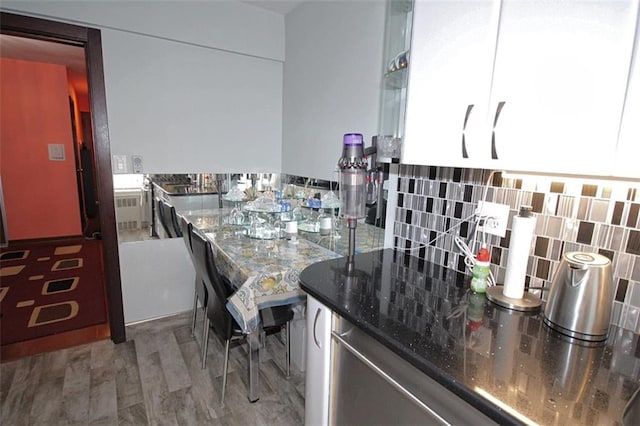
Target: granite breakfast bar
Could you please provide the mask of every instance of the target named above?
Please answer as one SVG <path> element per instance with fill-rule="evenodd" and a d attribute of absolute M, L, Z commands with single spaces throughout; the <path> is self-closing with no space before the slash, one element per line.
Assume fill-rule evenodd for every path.
<path fill-rule="evenodd" d="M 259 324 L 259 308 L 304 303 L 307 294 L 299 287 L 298 278 L 301 271 L 307 266 L 320 261 L 341 257 L 342 253 L 333 250 L 339 250 L 346 254 L 345 236 L 337 239 L 332 236 L 323 237 L 314 233 L 301 233 L 301 237 L 294 242 L 283 239 L 258 239 L 247 237 L 245 227 L 228 224 L 230 209 L 206 209 L 202 210 L 179 210 L 177 213 L 189 222 L 200 232 L 207 237 L 213 248 L 217 267 L 222 275 L 226 276 L 237 290 L 229 299 L 227 307 L 238 323 L 248 335 L 250 363 L 250 381 L 249 400 L 256 401 L 259 397 L 258 353 L 259 347 L 257 328 Z M 376 248 L 379 242 L 379 229 L 370 225 L 362 224 L 359 234 L 360 251 L 364 251 Z"/>

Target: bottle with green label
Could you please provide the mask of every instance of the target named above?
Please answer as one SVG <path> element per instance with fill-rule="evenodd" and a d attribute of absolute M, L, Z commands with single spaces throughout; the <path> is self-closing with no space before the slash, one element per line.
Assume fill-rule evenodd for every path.
<path fill-rule="evenodd" d="M 486 246 L 484 243 L 477 255 L 475 264 L 473 268 L 471 284 L 471 290 L 477 293 L 486 293 L 487 282 L 490 271 L 490 253 Z"/>

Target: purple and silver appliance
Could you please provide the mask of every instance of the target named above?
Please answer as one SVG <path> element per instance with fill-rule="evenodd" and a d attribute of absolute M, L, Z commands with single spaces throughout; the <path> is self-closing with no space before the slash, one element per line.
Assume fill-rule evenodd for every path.
<path fill-rule="evenodd" d="M 343 149 L 342 156 L 337 163 L 340 170 L 340 195 L 342 216 L 346 219 L 349 230 L 349 251 L 348 253 L 349 263 L 352 263 L 355 252 L 355 232 L 358 219 L 366 217 L 366 187 L 365 182 L 368 166 L 364 151 L 363 135 L 358 133 L 348 133 L 343 136 Z"/>

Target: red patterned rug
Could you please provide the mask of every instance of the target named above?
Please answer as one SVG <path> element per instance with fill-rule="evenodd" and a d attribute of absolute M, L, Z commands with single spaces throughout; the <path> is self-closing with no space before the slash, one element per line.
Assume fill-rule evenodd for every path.
<path fill-rule="evenodd" d="M 54 243 L 35 243 L 31 245 L 11 246 L 0 251 L 0 344 L 5 345 L 51 335 L 107 322 L 106 300 L 104 286 L 101 249 L 101 240 L 77 240 L 58 241 Z"/>

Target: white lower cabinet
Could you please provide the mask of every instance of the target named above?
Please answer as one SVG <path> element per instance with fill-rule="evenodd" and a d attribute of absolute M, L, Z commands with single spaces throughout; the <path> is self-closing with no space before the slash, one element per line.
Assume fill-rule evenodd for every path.
<path fill-rule="evenodd" d="M 330 381 L 331 371 L 331 343 L 332 311 L 311 296 L 307 296 L 307 341 L 305 389 L 305 424 L 308 426 L 325 425 L 329 424 Z"/>

